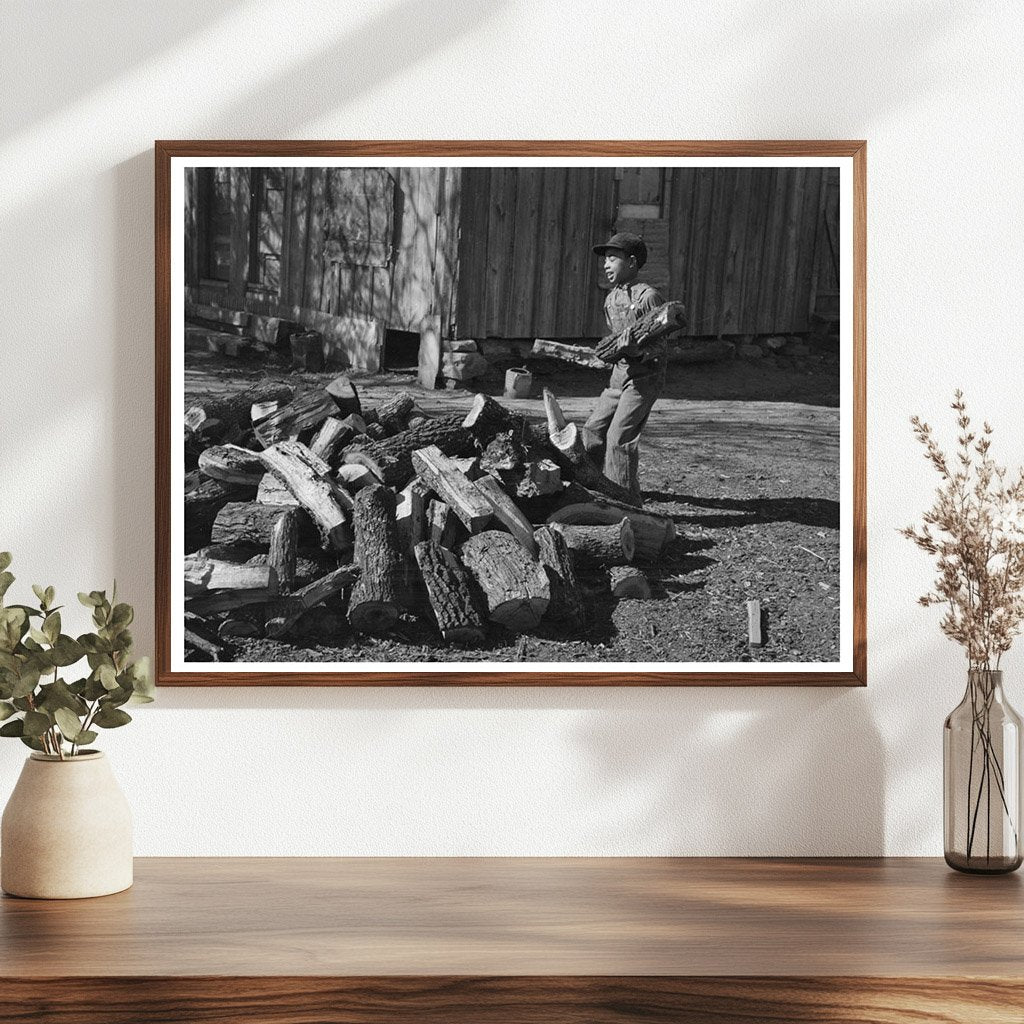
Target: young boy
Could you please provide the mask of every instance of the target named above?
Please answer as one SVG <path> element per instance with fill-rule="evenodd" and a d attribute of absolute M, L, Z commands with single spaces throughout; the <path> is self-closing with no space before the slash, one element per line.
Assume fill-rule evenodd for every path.
<path fill-rule="evenodd" d="M 639 236 L 625 231 L 613 235 L 606 244 L 595 246 L 593 252 L 604 257 L 604 272 L 612 287 L 605 300 L 605 314 L 611 333 L 598 344 L 596 352 L 601 359 L 614 365 L 608 388 L 604 389 L 582 431 L 584 445 L 608 478 L 628 489 L 638 505 L 642 501 L 637 467 L 640 434 L 665 383 L 667 366 L 667 341 L 662 337 L 640 347 L 627 332 L 639 319 L 665 302 L 655 287 L 635 281 L 647 258 L 647 248 Z"/>

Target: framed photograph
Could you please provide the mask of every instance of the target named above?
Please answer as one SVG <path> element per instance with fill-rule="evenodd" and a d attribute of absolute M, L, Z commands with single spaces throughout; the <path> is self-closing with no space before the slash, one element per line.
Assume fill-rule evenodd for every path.
<path fill-rule="evenodd" d="M 156 437 L 158 683 L 164 685 L 865 685 L 865 144 L 861 142 L 178 142 L 156 143 Z"/>

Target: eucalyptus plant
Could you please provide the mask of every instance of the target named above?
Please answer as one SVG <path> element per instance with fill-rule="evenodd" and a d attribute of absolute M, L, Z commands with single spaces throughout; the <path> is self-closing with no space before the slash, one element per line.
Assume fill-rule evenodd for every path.
<path fill-rule="evenodd" d="M 11 560 L 10 552 L 0 552 L 0 722 L 0 736 L 18 738 L 31 749 L 64 759 L 75 756 L 83 745 L 92 744 L 101 729 L 119 728 L 132 720 L 124 705 L 148 703 L 154 699 L 148 657 L 131 661 L 133 608 L 128 603 L 117 603 L 116 580 L 109 600 L 104 590 L 78 594 L 78 600 L 91 610 L 95 631 L 74 638 L 64 633 L 54 588 L 32 585 L 39 606 L 3 603 L 14 578 L 8 570 Z M 89 674 L 71 683 L 63 677 L 83 659 L 88 663 Z"/>

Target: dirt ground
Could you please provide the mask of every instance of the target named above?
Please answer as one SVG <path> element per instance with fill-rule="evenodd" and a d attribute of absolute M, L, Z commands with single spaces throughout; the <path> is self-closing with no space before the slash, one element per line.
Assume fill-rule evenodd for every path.
<path fill-rule="evenodd" d="M 672 365 L 665 394 L 656 405 L 643 436 L 640 466 L 645 508 L 673 518 L 678 537 L 655 566 L 643 566 L 653 586 L 652 600 L 596 601 L 589 632 L 570 642 L 545 629 L 527 636 L 494 636 L 487 647 L 470 650 L 444 647 L 431 626 L 409 615 L 386 640 L 357 635 L 342 627 L 336 644 L 326 645 L 299 631 L 294 641 L 238 640 L 230 655 L 238 661 L 383 662 L 463 661 L 536 662 L 818 662 L 839 660 L 839 367 L 834 354 L 816 354 L 797 360 L 732 361 L 706 365 Z M 509 401 L 501 398 L 505 368 L 520 364 L 507 359 L 466 391 L 422 391 L 413 371 L 351 377 L 369 406 L 400 390 L 412 390 L 426 413 L 440 414 L 468 409 L 476 389 L 492 395 L 538 424 L 545 422 L 540 390 L 547 386 L 558 396 L 568 417 L 582 423 L 608 374 L 544 360 L 530 361 L 537 398 Z M 283 361 L 190 356 L 186 371 L 186 406 L 204 396 L 243 389 L 260 380 L 283 381 L 299 388 L 323 385 L 336 374 L 291 374 Z M 746 600 L 759 599 L 764 611 L 764 646 L 748 647 Z"/>

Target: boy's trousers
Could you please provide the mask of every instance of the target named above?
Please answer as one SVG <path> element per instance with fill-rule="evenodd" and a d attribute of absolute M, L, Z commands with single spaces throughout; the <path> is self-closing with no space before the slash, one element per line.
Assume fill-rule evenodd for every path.
<path fill-rule="evenodd" d="M 636 499 L 641 498 L 637 467 L 640 434 L 659 395 L 660 388 L 645 387 L 642 394 L 634 385 L 623 388 L 608 387 L 602 392 L 582 431 L 584 445 L 593 460 L 602 465 L 605 476 L 629 490 Z"/>

